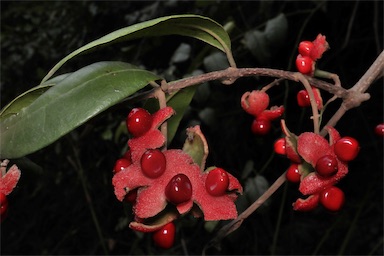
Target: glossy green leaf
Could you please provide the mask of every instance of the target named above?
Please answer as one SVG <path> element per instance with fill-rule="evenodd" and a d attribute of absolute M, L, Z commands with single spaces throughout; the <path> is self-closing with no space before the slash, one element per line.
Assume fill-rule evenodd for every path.
<path fill-rule="evenodd" d="M 177 131 L 179 125 L 183 117 L 185 112 L 189 105 L 192 100 L 193 97 L 196 90 L 196 86 L 191 86 L 179 91 L 174 95 L 167 100 L 167 105 L 172 107 L 175 110 L 176 114 L 170 118 L 167 122 L 168 129 L 167 136 L 167 140 L 168 144 L 172 141 Z"/>
<path fill-rule="evenodd" d="M 103 111 L 116 104 L 145 86 L 150 82 L 161 78 L 150 72 L 139 69 L 129 64 L 121 62 L 98 62 L 85 67 L 67 76 L 49 89 L 30 104 L 17 112 L 1 119 L 0 124 L 0 145 L 2 158 L 16 158 L 21 157 L 40 149 L 48 145 Z"/>
<path fill-rule="evenodd" d="M 18 96 L 7 105 L 0 111 L 0 119 L 17 113 L 29 105 L 39 97 L 46 91 L 69 75 L 70 74 L 63 74 L 49 80 L 43 84 L 42 84 L 38 86 L 34 87 Z"/>
<path fill-rule="evenodd" d="M 43 84 L 48 79 L 66 62 L 77 55 L 97 47 L 105 45 L 110 43 L 136 39 L 151 36 L 178 35 L 192 37 L 207 43 L 217 48 L 226 53 L 229 60 L 233 65 L 234 63 L 231 51 L 231 41 L 225 29 L 218 23 L 206 17 L 195 15 L 173 15 L 150 20 L 123 28 L 110 33 L 81 47 L 65 57 L 53 67 L 42 81 Z"/>

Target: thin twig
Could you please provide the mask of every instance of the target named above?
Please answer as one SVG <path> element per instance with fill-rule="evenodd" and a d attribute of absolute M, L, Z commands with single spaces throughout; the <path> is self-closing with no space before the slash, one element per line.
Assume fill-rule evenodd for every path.
<path fill-rule="evenodd" d="M 263 194 L 244 211 L 235 219 L 221 228 L 218 232 L 214 239 L 213 239 L 204 247 L 204 252 L 209 248 L 216 245 L 225 237 L 239 228 L 244 220 L 261 206 L 273 193 L 277 191 L 277 190 L 286 180 L 286 176 L 285 171 Z"/>

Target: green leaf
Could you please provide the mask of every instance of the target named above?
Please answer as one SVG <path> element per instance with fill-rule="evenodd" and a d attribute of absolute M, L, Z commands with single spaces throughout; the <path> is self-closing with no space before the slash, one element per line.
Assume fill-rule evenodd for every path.
<path fill-rule="evenodd" d="M 61 75 L 53 78 L 42 84 L 38 86 L 34 87 L 18 96 L 7 105 L 0 111 L 0 119 L 17 113 L 29 105 L 50 88 L 62 80 L 70 74 L 63 74 Z"/>
<path fill-rule="evenodd" d="M 231 41 L 225 29 L 218 23 L 206 17 L 195 15 L 173 15 L 159 18 L 147 21 L 123 28 L 110 33 L 81 47 L 68 55 L 55 65 L 43 79 L 42 84 L 48 79 L 65 63 L 72 58 L 79 54 L 100 46 L 103 46 L 110 43 L 136 39 L 151 36 L 179 35 L 192 37 L 198 39 L 215 47 L 226 53 L 231 65 L 234 65 L 233 57 L 231 51 Z"/>
<path fill-rule="evenodd" d="M 205 164 L 209 153 L 208 146 L 205 136 L 203 134 L 200 129 L 200 126 L 196 126 L 188 128 L 187 129 L 187 139 L 186 139 L 182 150 L 186 153 L 192 158 L 195 163 L 199 165 L 201 170 L 205 170 Z"/>
<path fill-rule="evenodd" d="M 16 158 L 24 156 L 45 147 L 98 114 L 121 101 L 147 85 L 151 81 L 157 80 L 161 78 L 150 72 L 139 69 L 132 65 L 121 62 L 98 62 L 85 67 L 67 76 L 49 89 L 30 104 L 23 108 L 19 108 L 18 112 L 7 116 L 0 120 L 0 145 L 2 158 Z"/>
<path fill-rule="evenodd" d="M 179 91 L 167 100 L 167 105 L 172 107 L 175 110 L 176 114 L 170 118 L 167 122 L 167 126 L 168 130 L 167 135 L 167 140 L 168 144 L 172 141 L 177 131 L 179 125 L 182 119 L 187 108 L 192 100 L 193 97 L 196 90 L 197 86 L 191 86 Z"/>

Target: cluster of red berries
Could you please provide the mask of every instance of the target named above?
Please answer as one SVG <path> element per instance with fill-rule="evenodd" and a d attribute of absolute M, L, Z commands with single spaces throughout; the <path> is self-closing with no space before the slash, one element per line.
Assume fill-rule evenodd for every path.
<path fill-rule="evenodd" d="M 283 124 L 283 129 L 286 133 L 286 137 L 278 139 L 273 146 L 276 153 L 287 156 L 291 160 L 291 164 L 286 173 L 287 180 L 294 183 L 300 183 L 299 190 L 305 195 L 310 195 L 306 200 L 298 199 L 293 205 L 294 209 L 305 211 L 314 209 L 320 202 L 327 210 L 336 211 L 340 210 L 343 205 L 345 196 L 342 190 L 334 186 L 336 183 L 348 173 L 348 168 L 347 163 L 356 158 L 360 148 L 359 144 L 356 139 L 349 137 L 340 137 L 339 133 L 332 127 L 327 127 L 330 137 L 329 143 L 322 137 L 316 134 L 307 132 L 297 136 L 289 132 L 287 128 Z"/>
<path fill-rule="evenodd" d="M 254 116 L 254 119 L 251 128 L 252 132 L 257 135 L 265 135 L 270 131 L 271 127 L 271 121 L 272 121 L 280 117 L 284 112 L 284 107 L 282 106 L 278 107 L 274 106 L 269 109 L 266 108 L 269 106 L 270 100 L 269 95 L 265 91 L 259 90 L 255 90 L 251 92 L 247 92 L 242 95 L 241 101 L 241 105 L 244 110 L 248 113 Z"/>
<path fill-rule="evenodd" d="M 5 160 L 1 162 L 0 172 L 1 176 L 0 181 L 0 222 L 1 222 L 6 218 L 8 211 L 8 202 L 7 195 L 9 195 L 13 190 L 16 186 L 19 180 L 21 175 L 20 171 L 16 165 L 12 165 L 10 169 L 6 171 L 7 166 L 9 162 L 8 160 Z"/>
<path fill-rule="evenodd" d="M 197 217 L 203 216 L 205 220 L 216 220 L 233 219 L 237 217 L 237 212 L 234 202 L 238 193 L 242 193 L 242 188 L 237 179 L 223 169 L 216 167 L 207 168 L 204 172 L 204 165 L 198 165 L 190 155 L 182 150 L 174 149 L 164 150 L 165 136 L 157 129 L 167 119 L 174 114 L 174 110 L 167 106 L 153 114 L 142 108 L 135 108 L 128 115 L 126 121 L 128 132 L 133 136 L 128 141 L 129 150 L 121 158 L 116 161 L 113 169 L 114 175 L 112 181 L 115 188 L 115 194 L 118 199 L 132 203 L 135 220 L 130 223 L 130 227 L 135 230 L 145 232 L 153 232 L 153 238 L 156 244 L 163 248 L 168 248 L 173 245 L 175 230 L 174 221 L 177 217 L 190 211 Z M 206 142 L 198 126 L 189 129 L 191 137 L 198 136 L 203 148 L 207 148 Z"/>
<path fill-rule="evenodd" d="M 298 49 L 299 53 L 296 59 L 296 66 L 299 72 L 306 75 L 313 76 L 314 74 L 316 62 L 329 47 L 329 46 L 324 35 L 319 34 L 314 41 L 304 41 L 300 42 Z"/>

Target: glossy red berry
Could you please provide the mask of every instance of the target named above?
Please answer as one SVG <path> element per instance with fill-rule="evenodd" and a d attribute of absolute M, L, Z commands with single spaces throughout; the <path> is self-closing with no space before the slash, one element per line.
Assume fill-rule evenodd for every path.
<path fill-rule="evenodd" d="M 115 173 L 119 172 L 130 166 L 132 163 L 131 161 L 125 158 L 121 158 L 116 161 L 114 166 L 113 171 Z"/>
<path fill-rule="evenodd" d="M 229 184 L 229 177 L 226 171 L 221 168 L 215 168 L 208 173 L 205 183 L 206 190 L 213 196 L 221 196 L 225 194 L 228 188 Z"/>
<path fill-rule="evenodd" d="M 301 175 L 298 166 L 298 164 L 291 164 L 289 168 L 287 169 L 286 176 L 287 180 L 293 183 L 297 183 L 300 182 L 301 178 Z"/>
<path fill-rule="evenodd" d="M 301 54 L 303 56 L 310 56 L 310 54 L 313 48 L 314 48 L 314 44 L 310 41 L 302 41 L 301 43 L 300 41 L 298 48 L 299 54 Z"/>
<path fill-rule="evenodd" d="M 297 102 L 300 107 L 309 107 L 311 105 L 310 100 L 309 94 L 308 94 L 307 90 L 300 90 L 297 94 Z"/>
<path fill-rule="evenodd" d="M 285 138 L 279 138 L 279 139 L 275 141 L 274 145 L 274 149 L 275 153 L 282 155 L 286 155 L 286 142 Z"/>
<path fill-rule="evenodd" d="M 265 135 L 270 131 L 271 127 L 271 123 L 269 119 L 263 118 L 255 118 L 253 122 L 251 128 L 251 130 L 254 134 L 259 135 Z"/>
<path fill-rule="evenodd" d="M 153 239 L 156 245 L 162 248 L 167 249 L 171 248 L 173 246 L 175 238 L 175 233 L 176 229 L 175 226 L 173 222 L 170 222 L 165 225 L 160 229 L 154 232 L 153 235 Z"/>
<path fill-rule="evenodd" d="M 321 157 L 317 160 L 315 168 L 317 173 L 321 176 L 324 177 L 328 177 L 333 175 L 336 174 L 336 173 L 338 169 L 338 163 L 336 158 L 332 155 L 323 155 L 325 156 Z"/>
<path fill-rule="evenodd" d="M 165 194 L 168 201 L 174 204 L 178 204 L 189 201 L 191 199 L 192 195 L 192 185 L 190 180 L 186 175 L 181 173 L 174 176 L 167 185 L 165 189 Z"/>
<path fill-rule="evenodd" d="M 339 188 L 334 186 L 330 186 L 325 189 L 325 190 L 321 192 L 320 197 L 320 201 L 323 206 L 327 209 L 331 211 L 339 211 L 342 207 L 344 203 L 345 199 L 345 196 L 343 191 Z"/>
<path fill-rule="evenodd" d="M 144 153 L 141 158 L 141 168 L 143 172 L 147 177 L 152 178 L 157 178 L 161 176 L 164 172 L 166 168 L 166 159 L 163 153 L 158 149 L 150 149 L 145 152 Z"/>
<path fill-rule="evenodd" d="M 4 220 L 7 215 L 8 209 L 8 201 L 6 195 L 4 193 L 0 193 L 0 215 L 1 223 Z"/>
<path fill-rule="evenodd" d="M 314 70 L 314 62 L 311 58 L 307 56 L 303 56 L 300 54 L 299 54 L 296 59 L 296 66 L 299 72 L 306 75 L 310 75 Z"/>
<path fill-rule="evenodd" d="M 378 124 L 375 128 L 375 134 L 381 137 L 384 137 L 384 124 L 382 123 L 383 124 Z"/>
<path fill-rule="evenodd" d="M 152 124 L 152 115 L 146 110 L 142 108 L 135 108 L 131 110 L 131 111 L 128 115 L 126 121 L 127 128 L 129 133 L 133 135 L 131 136 L 137 137 L 141 136 L 149 130 Z"/>
<path fill-rule="evenodd" d="M 338 158 L 343 161 L 350 161 L 356 158 L 357 155 L 360 149 L 360 148 L 359 144 L 357 140 L 351 137 L 344 137 L 340 139 L 334 144 L 334 151 Z"/>

